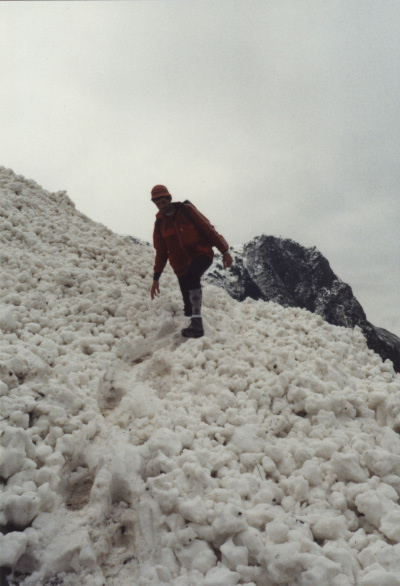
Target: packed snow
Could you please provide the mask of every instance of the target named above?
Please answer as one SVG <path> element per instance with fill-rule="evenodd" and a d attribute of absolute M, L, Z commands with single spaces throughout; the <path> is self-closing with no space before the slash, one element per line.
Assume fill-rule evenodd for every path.
<path fill-rule="evenodd" d="M 332 326 L 305 310 L 250 300 L 238 304 L 223 290 L 207 284 L 204 289 L 205 338 L 184 341 L 178 332 L 185 324 L 177 281 L 169 268 L 160 279 L 162 295 L 152 303 L 149 293 L 154 257 L 152 248 L 116 234 L 78 212 L 65 192 L 49 193 L 33 182 L 0 167 L 1 310 L 0 315 L 1 474 L 2 478 L 0 556 L 5 584 L 84 586 L 268 586 L 272 585 L 307 586 L 400 586 L 400 378 L 390 364 L 368 349 L 361 331 Z"/>

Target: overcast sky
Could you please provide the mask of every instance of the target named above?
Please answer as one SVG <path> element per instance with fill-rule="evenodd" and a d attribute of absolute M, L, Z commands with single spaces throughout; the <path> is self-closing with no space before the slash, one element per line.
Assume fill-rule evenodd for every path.
<path fill-rule="evenodd" d="M 174 0 L 120 1 L 0 2 L 0 163 L 51 191 L 66 190 L 78 209 L 116 232 L 151 241 L 155 210 L 149 199 L 153 184 L 166 184 L 176 200 L 190 199 L 208 216 L 231 245 L 243 243 L 262 233 L 293 239 L 306 247 L 315 246 L 326 256 L 337 275 L 351 286 L 371 322 L 400 335 L 399 281 L 400 277 L 400 100 L 400 2 L 378 0 Z"/>

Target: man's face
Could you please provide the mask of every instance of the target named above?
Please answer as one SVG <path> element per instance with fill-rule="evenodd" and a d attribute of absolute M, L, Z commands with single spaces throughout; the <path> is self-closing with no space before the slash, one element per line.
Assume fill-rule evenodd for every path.
<path fill-rule="evenodd" d="M 172 206 L 171 202 L 171 198 L 164 196 L 154 199 L 153 200 L 153 201 L 161 212 L 163 213 L 167 213 L 171 210 Z"/>

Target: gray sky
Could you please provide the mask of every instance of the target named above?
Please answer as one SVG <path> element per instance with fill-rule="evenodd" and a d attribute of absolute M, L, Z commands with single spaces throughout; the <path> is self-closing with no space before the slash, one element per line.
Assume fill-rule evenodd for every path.
<path fill-rule="evenodd" d="M 149 202 L 151 186 L 158 183 L 166 184 L 176 200 L 190 199 L 206 214 L 231 244 L 243 243 L 263 233 L 290 238 L 305 246 L 315 246 L 326 256 L 337 275 L 351 286 L 371 322 L 400 335 L 399 281 L 400 277 L 400 165 L 400 2 L 381 0 L 176 0 L 118 1 L 0 2 L 0 164 L 34 180 L 50 191 L 66 190 L 79 210 L 117 232 L 151 240 L 155 209 Z"/>

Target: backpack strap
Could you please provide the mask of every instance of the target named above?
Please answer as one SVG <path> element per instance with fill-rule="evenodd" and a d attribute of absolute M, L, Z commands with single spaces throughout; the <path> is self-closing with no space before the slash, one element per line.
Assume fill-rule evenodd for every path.
<path fill-rule="evenodd" d="M 185 204 L 187 204 L 192 205 L 190 201 L 189 200 L 185 200 L 184 202 L 180 204 L 179 209 L 181 209 L 181 210 L 186 218 L 190 220 L 193 224 L 195 224 Z"/>

